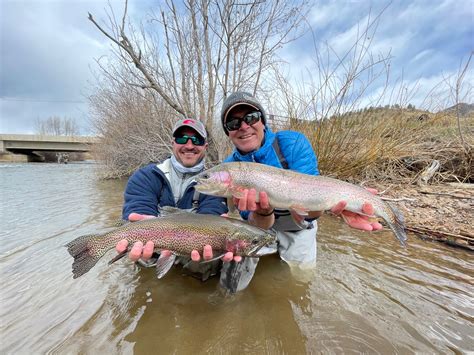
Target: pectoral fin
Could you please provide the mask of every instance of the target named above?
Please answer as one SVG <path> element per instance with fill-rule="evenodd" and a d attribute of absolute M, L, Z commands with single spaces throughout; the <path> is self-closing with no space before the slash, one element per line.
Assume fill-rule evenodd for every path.
<path fill-rule="evenodd" d="M 227 200 L 228 211 L 227 216 L 230 218 L 239 219 L 240 221 L 241 217 L 240 214 L 233 201 L 233 199 L 232 197 L 228 197 Z"/>
<path fill-rule="evenodd" d="M 232 194 L 233 197 L 240 199 L 244 197 L 243 191 L 245 190 L 243 188 L 234 186 L 235 187 L 230 187 L 229 190 Z"/>
<path fill-rule="evenodd" d="M 175 254 L 166 255 L 160 254 L 160 255 L 157 261 L 156 268 L 157 278 L 160 279 L 170 270 L 174 263 L 176 258 Z"/>
<path fill-rule="evenodd" d="M 214 258 L 207 260 L 203 260 L 199 262 L 202 264 L 208 263 L 213 261 L 218 260 L 224 256 L 225 254 L 226 253 L 222 253 L 218 255 L 213 257 Z"/>
<path fill-rule="evenodd" d="M 309 210 L 305 207 L 301 205 L 298 205 L 294 204 L 289 206 L 290 210 L 295 212 L 297 214 L 301 216 L 307 216 Z"/>
<path fill-rule="evenodd" d="M 129 251 L 129 249 L 124 250 L 122 253 L 120 253 L 118 254 L 107 263 L 110 265 L 115 262 L 119 260 L 125 256 Z"/>

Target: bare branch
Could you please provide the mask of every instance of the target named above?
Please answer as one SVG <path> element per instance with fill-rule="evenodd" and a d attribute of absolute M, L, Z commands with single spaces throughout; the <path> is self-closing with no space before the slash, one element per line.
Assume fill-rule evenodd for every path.
<path fill-rule="evenodd" d="M 149 83 L 151 88 L 158 92 L 161 97 L 174 109 L 181 114 L 186 115 L 186 114 L 176 102 L 164 92 L 143 65 L 128 39 L 124 31 L 120 33 L 122 39 L 119 42 L 108 33 L 94 20 L 93 16 L 89 12 L 89 19 L 105 36 L 111 40 L 121 48 L 128 54 L 138 70 L 140 70 L 146 79 Z"/>

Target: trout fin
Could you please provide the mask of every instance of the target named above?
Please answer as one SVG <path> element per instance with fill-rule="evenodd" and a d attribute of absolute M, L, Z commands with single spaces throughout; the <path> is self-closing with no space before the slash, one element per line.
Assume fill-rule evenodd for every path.
<path fill-rule="evenodd" d="M 289 208 L 290 210 L 295 212 L 297 214 L 301 216 L 307 216 L 308 214 L 308 209 L 305 207 L 301 205 L 290 205 Z"/>
<path fill-rule="evenodd" d="M 207 260 L 203 260 L 199 262 L 200 264 L 204 264 L 212 262 L 218 260 L 224 256 L 226 254 L 224 253 L 217 255 L 212 258 Z"/>
<path fill-rule="evenodd" d="M 391 205 L 387 203 L 387 204 L 393 213 L 394 217 L 394 223 L 391 223 L 391 222 L 387 220 L 385 221 L 393 232 L 400 243 L 403 247 L 406 247 L 407 235 L 406 235 L 404 218 L 402 214 L 398 209 Z"/>
<path fill-rule="evenodd" d="M 114 221 L 111 226 L 114 227 L 121 227 L 131 222 L 122 219 L 118 219 Z"/>
<path fill-rule="evenodd" d="M 170 206 L 162 206 L 160 207 L 159 208 L 159 217 L 163 217 L 169 215 L 185 213 L 189 213 L 185 210 Z"/>
<path fill-rule="evenodd" d="M 160 279 L 169 271 L 174 264 L 176 258 L 176 254 L 164 255 L 162 252 L 159 257 L 156 264 L 156 268 L 157 278 Z"/>
<path fill-rule="evenodd" d="M 108 265 L 110 265 L 115 262 L 119 260 L 124 257 L 127 253 L 128 251 L 129 253 L 130 248 L 127 249 L 122 252 L 118 254 L 108 262 Z"/>
<path fill-rule="evenodd" d="M 105 234 L 92 234 L 79 237 L 70 242 L 65 245 L 67 248 L 69 253 L 74 259 L 72 266 L 73 278 L 75 279 L 81 276 L 89 271 L 98 261 L 103 255 L 103 253 L 97 253 L 93 251 L 92 245 L 94 241 L 103 237 Z"/>
<path fill-rule="evenodd" d="M 232 197 L 228 197 L 227 200 L 227 204 L 228 210 L 227 217 L 241 220 L 241 218 L 240 214 L 233 201 Z"/>
<path fill-rule="evenodd" d="M 244 197 L 243 191 L 244 189 L 240 187 L 233 187 L 229 188 L 230 192 L 231 192 L 233 197 L 240 199 Z"/>

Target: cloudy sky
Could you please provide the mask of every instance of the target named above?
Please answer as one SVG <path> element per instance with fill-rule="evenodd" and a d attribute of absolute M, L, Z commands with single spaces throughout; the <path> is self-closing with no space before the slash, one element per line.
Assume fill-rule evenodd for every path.
<path fill-rule="evenodd" d="M 35 121 L 53 116 L 74 118 L 79 125 L 83 134 L 90 133 L 86 98 L 90 93 L 96 59 L 110 53 L 111 44 L 87 19 L 87 13 L 91 12 L 95 18 L 105 20 L 108 1 L 97 0 L 0 0 L 0 133 L 35 133 Z M 421 105 L 424 98 L 433 87 L 456 74 L 474 48 L 474 0 L 432 0 L 398 1 L 394 0 L 383 12 L 371 42 L 371 48 L 375 55 L 391 53 L 391 77 L 394 83 L 402 80 L 408 87 L 417 89 L 411 100 L 415 105 Z M 328 43 L 336 53 L 345 53 L 354 42 L 354 37 L 367 20 L 370 12 L 372 18 L 388 5 L 389 1 L 343 0 L 316 1 L 308 18 L 319 44 Z M 307 35 L 284 49 L 281 55 L 295 68 L 300 68 L 311 61 L 313 44 L 311 36 Z M 130 0 L 129 13 L 132 19 L 140 19 L 152 4 L 160 1 Z M 121 13 L 122 1 L 114 0 L 110 3 L 117 13 Z M 465 81 L 474 85 L 472 66 Z"/>

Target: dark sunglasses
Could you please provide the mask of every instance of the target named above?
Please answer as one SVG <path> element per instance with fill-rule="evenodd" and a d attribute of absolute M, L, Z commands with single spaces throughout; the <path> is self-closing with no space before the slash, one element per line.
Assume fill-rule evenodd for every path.
<path fill-rule="evenodd" d="M 228 131 L 232 131 L 237 130 L 241 127 L 242 122 L 244 122 L 248 125 L 251 126 L 260 121 L 261 117 L 262 117 L 262 113 L 258 111 L 254 111 L 247 114 L 243 117 L 242 118 L 232 117 L 225 123 L 225 126 Z"/>
<path fill-rule="evenodd" d="M 176 136 L 175 135 L 174 140 L 177 144 L 181 144 L 183 145 L 187 143 L 189 139 L 190 139 L 193 145 L 199 146 L 203 146 L 205 143 L 205 139 L 199 136 L 193 136 L 183 135 L 181 136 Z"/>

